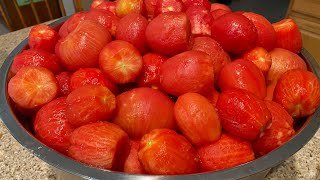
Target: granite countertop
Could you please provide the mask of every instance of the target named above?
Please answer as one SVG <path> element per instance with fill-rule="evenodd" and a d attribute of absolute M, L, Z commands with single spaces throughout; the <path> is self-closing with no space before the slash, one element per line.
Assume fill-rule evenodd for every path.
<path fill-rule="evenodd" d="M 0 180 L 19 179 L 43 180 L 48 179 L 53 180 L 60 179 L 53 168 L 48 165 L 38 158 L 34 156 L 27 150 L 23 147 L 12 137 L 3 124 L 0 119 Z M 291 180 L 295 179 L 312 180 L 320 180 L 320 129 L 313 138 L 299 151 L 294 155 L 278 166 L 272 169 L 270 173 L 267 175 L 266 179 L 270 180 L 281 179 Z M 30 28 L 26 28 L 21 30 L 0 36 L 0 67 L 9 54 L 23 39 L 27 37 Z"/>

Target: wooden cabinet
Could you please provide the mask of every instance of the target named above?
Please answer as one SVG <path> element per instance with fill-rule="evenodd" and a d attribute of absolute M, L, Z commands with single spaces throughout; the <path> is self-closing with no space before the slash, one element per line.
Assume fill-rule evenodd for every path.
<path fill-rule="evenodd" d="M 314 56 L 319 63 L 320 63 L 320 0 L 292 0 L 291 5 L 288 12 L 288 17 L 293 18 L 297 23 L 301 31 L 303 39 L 303 44 L 306 49 Z"/>
<path fill-rule="evenodd" d="M 35 2 L 28 0 L 26 4 L 18 4 L 16 0 L 0 0 L 0 4 L 2 12 L 2 15 L 5 19 L 8 27 L 10 31 L 16 30 L 44 22 L 61 17 L 64 13 L 64 9 L 61 8 L 62 0 L 43 0 Z"/>

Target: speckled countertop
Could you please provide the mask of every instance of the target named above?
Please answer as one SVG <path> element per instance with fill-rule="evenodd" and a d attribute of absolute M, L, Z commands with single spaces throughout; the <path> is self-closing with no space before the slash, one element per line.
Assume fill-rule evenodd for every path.
<path fill-rule="evenodd" d="M 19 144 L 10 134 L 2 123 L 0 118 L 0 180 L 22 179 L 25 180 L 29 179 L 36 180 L 44 180 L 48 179 L 53 180 L 60 179 L 55 172 L 55 170 L 45 163 L 33 155 Z M 270 173 L 267 175 L 266 179 L 271 180 L 279 179 L 292 180 L 296 179 L 311 180 L 320 180 L 320 131 L 318 131 L 314 137 L 303 148 L 290 158 L 278 166 L 272 169 Z M 27 37 L 30 28 L 25 29 L 0 36 L 0 67 L 9 54 L 23 39 Z"/>

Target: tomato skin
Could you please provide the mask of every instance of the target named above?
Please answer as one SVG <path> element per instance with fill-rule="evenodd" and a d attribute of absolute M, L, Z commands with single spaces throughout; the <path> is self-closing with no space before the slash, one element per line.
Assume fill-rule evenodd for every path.
<path fill-rule="evenodd" d="M 100 68 L 105 75 L 109 79 L 117 84 L 123 84 L 127 83 L 134 82 L 139 75 L 142 69 L 143 63 L 142 57 L 137 49 L 131 43 L 121 40 L 115 40 L 106 45 L 102 50 L 99 57 L 99 64 Z"/>
<path fill-rule="evenodd" d="M 53 73 L 56 74 L 60 73 L 62 71 L 62 67 L 59 63 L 59 59 L 56 55 L 43 50 L 29 49 L 23 51 L 16 56 L 15 57 L 13 61 L 13 63 L 11 67 L 11 72 L 15 74 L 23 67 L 30 66 L 34 66 L 47 68 L 49 70 Z"/>
<path fill-rule="evenodd" d="M 82 20 L 78 25 L 73 31 L 64 38 L 60 39 L 55 48 L 55 51 L 60 60 L 61 65 L 67 70 L 72 71 L 78 70 L 80 68 L 87 68 L 98 67 L 98 59 L 100 52 L 105 45 L 112 41 L 112 38 L 109 32 L 101 25 L 94 21 L 90 20 Z"/>
<path fill-rule="evenodd" d="M 144 174 L 145 172 L 145 171 L 142 165 L 139 160 L 138 155 L 139 150 L 140 146 L 140 140 L 130 140 L 130 152 L 127 159 L 126 160 L 124 165 L 124 169 L 123 171 L 127 173 L 136 174 Z"/>
<path fill-rule="evenodd" d="M 222 91 L 228 90 L 229 89 L 236 88 L 246 90 L 252 93 L 261 99 L 264 99 L 266 95 L 266 87 L 265 78 L 261 70 L 252 62 L 247 60 L 239 59 L 233 61 L 225 66 L 221 69 L 218 81 L 219 86 Z"/>
<path fill-rule="evenodd" d="M 212 89 L 214 85 L 214 75 L 212 59 L 208 55 L 203 52 L 197 51 L 187 51 L 170 58 L 162 64 L 160 74 L 160 81 L 162 89 L 171 95 L 178 96 L 188 92 L 194 92 L 199 93 L 203 95 L 207 95 Z"/>
<path fill-rule="evenodd" d="M 128 156 L 130 150 L 129 139 L 127 134 L 118 126 L 112 123 L 106 122 L 94 122 L 96 123 L 87 124 L 80 127 L 73 131 L 70 138 L 70 142 L 71 144 L 68 150 L 68 155 L 72 158 L 79 161 L 92 166 L 105 169 L 119 171 L 123 170 L 124 159 Z"/>
<path fill-rule="evenodd" d="M 269 124 L 271 121 L 271 115 L 264 101 L 259 98 L 253 94 L 247 91 L 239 89 L 230 89 L 222 92 L 219 96 L 216 107 L 218 111 L 222 126 L 229 134 L 239 137 L 245 140 L 251 141 L 256 140 L 259 136 Z"/>
<path fill-rule="evenodd" d="M 143 68 L 141 73 L 137 80 L 137 83 L 139 87 L 149 87 L 157 89 L 161 89 L 160 80 L 160 72 L 161 66 L 167 59 L 167 58 L 161 55 L 154 53 L 149 53 L 143 56 Z"/>
<path fill-rule="evenodd" d="M 198 171 L 199 167 L 199 162 L 197 156 L 196 151 L 192 145 L 188 142 L 186 138 L 178 134 L 174 131 L 169 129 L 155 129 L 149 133 L 144 136 L 141 140 L 139 154 L 138 152 L 139 159 L 147 173 L 151 174 L 164 175 L 190 174 Z"/>
<path fill-rule="evenodd" d="M 132 13 L 120 19 L 118 24 L 117 25 L 115 35 L 116 39 L 126 41 L 130 43 L 136 47 L 142 55 L 146 53 L 147 51 L 147 45 L 145 36 L 145 32 L 148 24 L 148 20 L 143 16 L 140 14 L 136 13 Z"/>
<path fill-rule="evenodd" d="M 270 112 L 272 117 L 272 122 L 271 126 L 266 129 L 263 133 L 261 137 L 260 137 L 254 142 L 253 143 L 253 148 L 257 156 L 261 156 L 266 154 L 280 146 L 289 140 L 295 135 L 295 131 L 293 128 L 293 119 L 287 111 L 279 104 L 272 101 L 265 101 L 266 105 Z"/>
<path fill-rule="evenodd" d="M 199 94 L 195 93 L 187 93 L 179 97 L 175 104 L 174 109 L 175 118 L 178 126 L 182 133 L 192 144 L 196 146 L 200 146 L 206 144 L 216 141 L 220 138 L 221 131 L 221 127 L 219 118 L 217 113 L 213 105 L 203 96 Z"/>
<path fill-rule="evenodd" d="M 292 117 L 297 118 L 309 116 L 315 112 L 317 108 L 320 104 L 320 81 L 313 73 L 306 70 L 297 69 L 293 69 L 288 71 L 284 73 L 278 81 L 274 90 L 273 99 L 276 102 L 282 105 L 289 113 Z"/>
<path fill-rule="evenodd" d="M 57 32 L 55 30 L 48 26 L 43 24 L 38 24 L 31 28 L 31 30 L 28 37 L 28 42 L 30 49 L 38 49 L 53 53 L 57 42 L 59 40 L 59 36 Z"/>
<path fill-rule="evenodd" d="M 71 91 L 72 91 L 82 86 L 87 85 L 99 85 L 107 87 L 112 93 L 117 94 L 118 90 L 116 85 L 104 76 L 104 75 L 100 69 L 96 68 L 80 68 L 79 70 L 75 71 L 72 75 L 70 79 L 70 85 Z"/>
<path fill-rule="evenodd" d="M 174 102 L 166 95 L 160 91 L 151 88 L 143 87 L 141 88 L 136 88 L 125 92 L 117 96 L 116 99 L 117 108 L 113 122 L 118 125 L 125 130 L 132 139 L 139 139 L 145 134 L 149 132 L 154 129 L 163 128 L 176 129 L 176 123 L 174 119 Z"/>
<path fill-rule="evenodd" d="M 107 121 L 111 119 L 116 107 L 116 102 L 114 94 L 107 88 L 103 86 L 91 85 L 85 85 L 76 89 L 69 94 L 67 98 L 67 108 L 66 113 L 69 123 L 76 127 L 78 127 L 90 123 L 101 121 Z"/>
<path fill-rule="evenodd" d="M 28 109 L 37 109 L 54 99 L 58 93 L 58 87 L 56 79 L 53 73 L 47 69 L 42 67 L 31 66 L 27 66 L 20 69 L 16 74 L 16 75 L 11 78 L 8 84 L 8 94 L 17 105 L 23 108 Z"/>
<path fill-rule="evenodd" d="M 197 152 L 201 163 L 201 170 L 204 172 L 221 170 L 235 166 L 254 160 L 255 156 L 252 147 L 251 143 L 236 137 L 230 135 L 225 133 L 224 132 L 219 140 L 210 144 L 200 147 Z"/>
<path fill-rule="evenodd" d="M 65 112 L 66 110 L 66 97 L 61 97 L 52 101 L 41 108 L 36 114 L 34 123 L 34 127 L 35 133 L 37 138 L 50 147 L 62 153 L 66 154 L 70 144 L 69 140 L 70 136 L 74 129 L 68 122 Z"/>

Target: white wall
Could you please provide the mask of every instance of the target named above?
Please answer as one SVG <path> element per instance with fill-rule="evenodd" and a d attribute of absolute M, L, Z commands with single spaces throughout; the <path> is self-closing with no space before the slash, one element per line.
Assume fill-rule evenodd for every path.
<path fill-rule="evenodd" d="M 74 5 L 72 0 L 63 0 L 64 7 L 66 12 L 66 15 L 70 15 L 75 13 L 75 10 Z"/>

